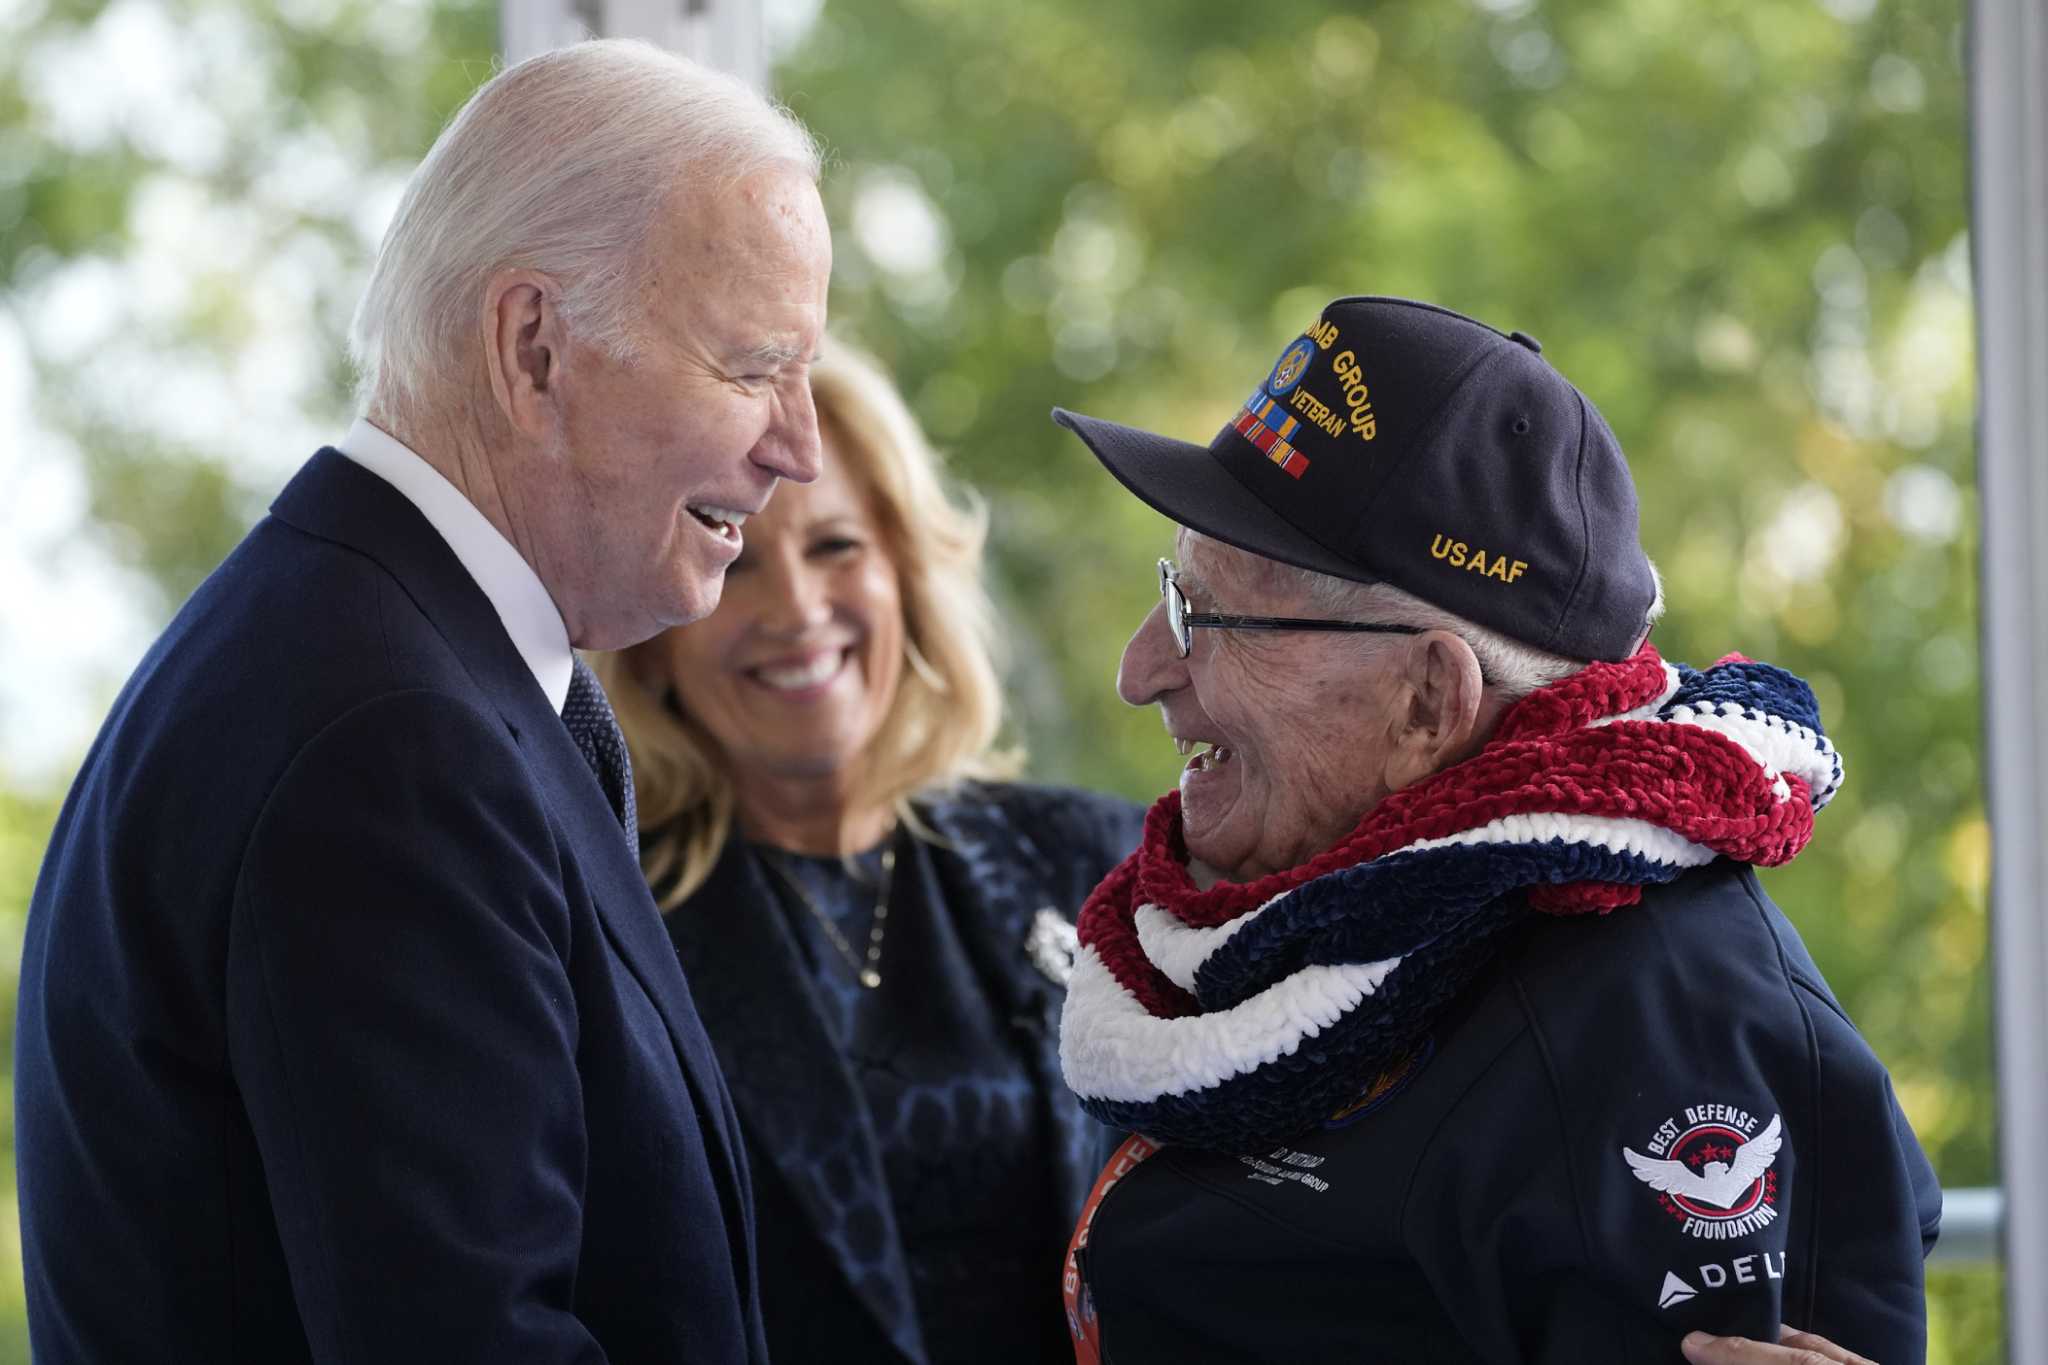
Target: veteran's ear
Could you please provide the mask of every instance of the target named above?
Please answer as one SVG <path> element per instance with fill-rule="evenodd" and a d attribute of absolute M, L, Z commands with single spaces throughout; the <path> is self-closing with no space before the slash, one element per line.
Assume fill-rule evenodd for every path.
<path fill-rule="evenodd" d="M 1480 725 L 1484 709 L 1484 681 L 1476 655 L 1466 641 L 1450 631 L 1429 630 L 1408 641 L 1403 663 L 1407 707 L 1397 726 L 1385 781 L 1388 790 L 1399 790 L 1468 757 L 1481 740 Z"/>
<path fill-rule="evenodd" d="M 560 289 L 552 278 L 526 268 L 495 271 L 484 287 L 483 325 L 487 367 L 493 396 L 502 415 L 521 435 L 538 438 L 556 418 L 556 393 L 566 341 L 560 310 Z"/>

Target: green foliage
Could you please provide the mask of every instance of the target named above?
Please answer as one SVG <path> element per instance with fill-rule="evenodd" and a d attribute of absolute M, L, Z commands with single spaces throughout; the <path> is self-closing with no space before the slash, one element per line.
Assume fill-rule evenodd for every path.
<path fill-rule="evenodd" d="M 1366 5 L 1240 0 L 831 0 L 778 76 L 781 92 L 834 149 L 826 196 L 838 231 L 834 325 L 883 356 L 957 469 L 991 501 L 998 591 L 1010 625 L 1014 721 L 1039 774 L 1149 797 L 1178 767 L 1152 716 L 1120 707 L 1109 687 L 1123 636 L 1149 606 L 1167 525 L 1122 492 L 1046 414 L 1057 403 L 1203 443 L 1326 299 L 1349 291 L 1416 294 L 1542 338 L 1548 356 L 1598 402 L 1630 452 L 1642 494 L 1644 540 L 1664 570 L 1671 612 L 1656 637 L 1666 656 L 1701 663 L 1734 649 L 1812 678 L 1850 773 L 1811 850 L 1769 882 L 1882 1057 L 1947 1184 L 1994 1182 L 1985 946 L 1986 831 L 1980 783 L 1961 0 L 1382 0 Z M 81 264 L 133 262 L 178 194 L 232 215 L 241 255 L 167 263 L 187 284 L 174 306 L 136 314 L 118 338 L 176 373 L 238 369 L 269 333 L 249 272 L 295 254 L 319 263 L 296 310 L 318 358 L 295 401 L 311 424 L 337 424 L 345 409 L 340 342 L 368 251 L 360 211 L 491 67 L 495 12 L 480 0 L 158 0 L 201 70 L 192 98 L 223 113 L 216 152 L 176 155 L 135 125 L 87 140 L 53 127 L 35 71 L 126 6 L 33 0 L 0 23 L 0 305 L 27 326 L 47 284 Z M 178 600 L 275 490 L 273 474 L 168 424 L 98 356 L 38 343 L 40 415 L 89 472 L 94 531 Z M 1934 1276 L 1934 1360 L 1976 1365 L 1999 1358 L 1996 1274 L 1952 1270 Z M 1 805 L 0 931 L 10 954 L 51 809 L 15 799 Z M 351 169 L 358 200 L 286 192 L 294 166 L 325 155 Z M 0 1338 L 19 1309 L 18 1259 L 0 1275 Z"/>
<path fill-rule="evenodd" d="M 362 197 L 409 170 L 447 117 L 495 67 L 497 11 L 487 0 L 231 0 L 143 0 L 120 5 L 52 3 L 19 19 L 0 14 L 0 307 L 33 324 L 43 284 L 81 266 L 126 266 L 119 288 L 131 295 L 152 292 L 146 241 L 171 207 L 200 221 L 196 233 L 228 233 L 243 247 L 241 255 L 169 263 L 181 296 L 152 307 L 125 296 L 104 344 L 81 353 L 36 351 L 39 416 L 73 445 L 91 475 L 93 521 L 127 560 L 148 571 L 175 604 L 240 536 L 275 488 L 254 486 L 240 454 L 254 443 L 246 432 L 222 431 L 219 446 L 170 429 L 149 383 L 173 384 L 190 368 L 234 375 L 268 342 L 260 315 L 286 310 L 244 272 L 271 260 L 303 259 L 307 293 L 289 326 L 322 356 L 310 379 L 288 396 L 310 421 L 336 424 L 347 410 L 343 340 L 372 242 L 362 235 Z M 57 117 L 65 101 L 37 83 L 65 61 L 103 62 L 117 48 L 109 33 L 179 37 L 166 59 L 180 113 L 197 113 L 200 129 L 165 132 L 151 122 L 171 100 L 125 100 L 119 90 L 96 84 L 99 121 Z M 306 169 L 332 162 L 339 185 L 316 181 Z M 161 375 L 139 375 L 129 356 L 162 363 Z"/>
<path fill-rule="evenodd" d="M 1929 1317 L 1929 1344 L 1928 1365 L 1985 1365 L 2002 1359 L 2003 1277 L 1996 1265 L 1935 1270 L 1928 1275 Z"/>
<path fill-rule="evenodd" d="M 30 894 L 58 810 L 55 799 L 27 797 L 11 791 L 0 781 L 0 1080 L 12 1094 L 16 989 L 22 940 Z M 10 1101 L 0 1111 L 0 1141 L 6 1160 L 0 1164 L 0 1365 L 25 1365 L 28 1359 L 25 1310 L 13 1153 L 13 1108 Z"/>

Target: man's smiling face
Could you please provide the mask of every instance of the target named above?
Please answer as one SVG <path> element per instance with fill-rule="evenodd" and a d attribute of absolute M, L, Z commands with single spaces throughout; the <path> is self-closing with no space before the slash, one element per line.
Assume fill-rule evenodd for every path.
<path fill-rule="evenodd" d="M 1153 608 L 1127 645 L 1119 671 L 1119 694 L 1132 705 L 1157 704 L 1175 740 L 1210 747 L 1190 758 L 1180 778 L 1183 832 L 1190 856 L 1229 880 L 1243 882 L 1298 865 L 1335 844 L 1389 793 L 1387 774 L 1405 696 L 1396 666 L 1410 637 L 1195 630 L 1190 657 L 1178 658 L 1162 605 Z M 1178 535 L 1179 579 L 1193 611 L 1294 617 L 1311 614 L 1286 576 L 1264 571 L 1255 556 L 1185 529 Z"/>
<path fill-rule="evenodd" d="M 819 472 L 819 438 L 807 371 L 824 332 L 831 241 L 816 188 L 802 173 L 776 168 L 754 173 L 721 192 L 688 195 L 657 224 L 650 238 L 639 353 L 625 362 L 572 335 L 564 357 L 561 426 L 546 463 L 547 496 L 527 500 L 541 572 L 579 647 L 620 647 L 708 614 L 719 602 L 725 569 L 741 551 L 743 517 L 764 507 L 779 477 L 806 483 Z"/>

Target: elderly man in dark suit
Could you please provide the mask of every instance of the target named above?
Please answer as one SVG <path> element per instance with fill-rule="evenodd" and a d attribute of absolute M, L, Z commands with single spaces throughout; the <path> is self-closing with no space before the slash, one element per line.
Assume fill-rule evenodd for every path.
<path fill-rule="evenodd" d="M 355 323 L 365 419 L 303 466 L 264 519 L 179 612 L 117 701 L 63 809 L 32 904 L 21 978 L 16 1091 L 22 1226 L 32 1340 L 39 1361 L 760 1361 L 749 1179 L 729 1099 L 635 858 L 630 775 L 605 696 L 571 647 L 622 647 L 710 610 L 742 533 L 779 478 L 812 479 L 820 456 L 806 369 L 823 329 L 830 250 L 809 136 L 744 86 L 642 45 L 592 42 L 522 63 L 488 82 L 439 139 L 406 191 Z"/>

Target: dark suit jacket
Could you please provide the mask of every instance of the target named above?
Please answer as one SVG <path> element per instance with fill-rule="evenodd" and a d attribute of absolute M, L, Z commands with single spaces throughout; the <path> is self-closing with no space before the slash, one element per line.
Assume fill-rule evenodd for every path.
<path fill-rule="evenodd" d="M 734 839 L 703 888 L 665 917 L 733 1093 L 754 1158 L 760 1219 L 762 1291 L 770 1341 L 778 1361 L 923 1361 L 927 1359 L 880 1154 L 860 1087 L 811 1002 L 801 961 L 757 861 Z M 1014 1242 L 1046 1247 L 1045 1310 L 1050 1347 L 1068 1356 L 1058 1301 L 1058 1261 L 1086 1193 L 1109 1151 L 1108 1132 L 1084 1118 L 1061 1079 L 1057 1035 L 1063 990 L 1036 965 L 1026 943 L 1043 907 L 1071 921 L 1089 891 L 1138 841 L 1142 811 L 1129 803 L 1078 791 L 1010 784 L 969 784 L 919 806 L 941 843 L 920 848 L 919 866 L 932 874 L 904 888 L 935 902 L 925 913 L 949 913 L 999 1018 L 1007 1018 L 1027 1066 L 1057 1161 L 1041 1226 L 1008 1231 Z"/>
<path fill-rule="evenodd" d="M 19 1192 L 32 1345 L 39 1361 L 360 1362 L 760 1361 L 766 1357 L 754 1282 L 749 1182 L 732 1109 L 676 959 L 612 809 L 483 594 L 422 515 L 393 488 L 332 450 L 319 452 L 176 617 L 119 698 L 65 804 L 32 902 L 21 972 L 16 1069 Z"/>

